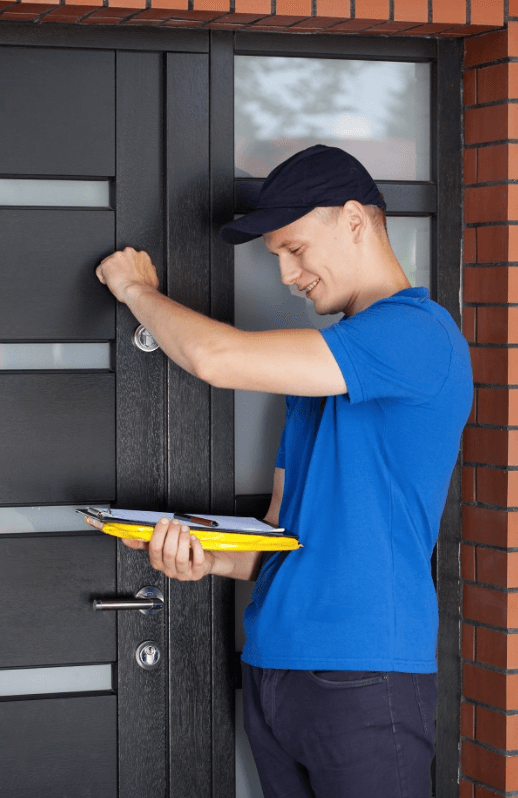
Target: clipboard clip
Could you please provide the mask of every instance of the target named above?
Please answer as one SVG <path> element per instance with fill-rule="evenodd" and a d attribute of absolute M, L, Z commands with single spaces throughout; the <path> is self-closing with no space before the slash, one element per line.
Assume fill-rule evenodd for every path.
<path fill-rule="evenodd" d="M 113 516 L 111 510 L 104 510 L 99 508 L 89 507 L 86 509 L 76 509 L 76 512 L 80 514 L 94 518 L 97 520 L 102 521 L 107 520 L 105 519 Z"/>

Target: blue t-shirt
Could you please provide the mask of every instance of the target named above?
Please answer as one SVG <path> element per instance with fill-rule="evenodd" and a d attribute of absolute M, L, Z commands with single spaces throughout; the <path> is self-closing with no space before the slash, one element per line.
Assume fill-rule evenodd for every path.
<path fill-rule="evenodd" d="M 292 552 L 279 552 L 265 557 L 244 621 L 246 641 L 242 656 L 244 662 L 261 667 L 287 669 L 323 669 L 428 672 L 436 671 L 437 603 L 430 562 L 462 433 L 472 405 L 473 385 L 468 344 L 448 312 L 429 298 L 426 287 L 406 288 L 321 332 L 342 371 L 348 393 L 325 398 L 287 396 L 287 417 L 276 465 L 285 469 L 285 484 L 279 524 L 298 535 L 304 547 Z"/>

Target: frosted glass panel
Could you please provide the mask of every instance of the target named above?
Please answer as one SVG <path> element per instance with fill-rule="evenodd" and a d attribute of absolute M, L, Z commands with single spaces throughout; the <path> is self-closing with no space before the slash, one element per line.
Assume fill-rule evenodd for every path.
<path fill-rule="evenodd" d="M 235 63 L 235 153 L 236 176 L 264 177 L 278 164 L 298 151 L 318 143 L 343 148 L 359 159 L 376 179 L 397 180 L 430 180 L 430 64 L 420 63 L 253 56 L 236 56 Z"/>
<path fill-rule="evenodd" d="M 244 729 L 243 712 L 243 691 L 239 689 L 235 691 L 235 721 L 236 733 L 235 740 L 236 798 L 263 798 L 263 792 L 260 783 L 259 777 L 248 738 Z"/>
<path fill-rule="evenodd" d="M 340 320 L 343 315 L 318 316 L 311 300 L 292 295 L 289 288 L 281 283 L 277 257 L 267 251 L 261 237 L 235 248 L 235 323 L 238 328 L 248 330 L 259 330 L 289 328 L 324 328 Z M 271 493 L 275 459 L 284 421 L 284 396 L 255 392 L 235 391 L 235 490 L 237 495 Z M 430 287 L 431 221 L 429 217 L 389 217 L 387 221 L 389 236 L 393 249 L 411 285 Z"/>
<path fill-rule="evenodd" d="M 65 207 L 110 207 L 110 181 L 83 180 L 8 179 L 0 178 L 0 206 L 42 206 Z"/>
<path fill-rule="evenodd" d="M 52 506 L 30 507 L 0 507 L 0 534 L 28 533 L 37 532 L 55 532 L 84 531 L 91 528 L 86 525 L 84 517 L 74 511 L 80 506 Z"/>
<path fill-rule="evenodd" d="M 391 245 L 402 268 L 412 286 L 424 286 L 430 290 L 431 286 L 431 217 L 387 217 L 387 228 Z"/>
<path fill-rule="evenodd" d="M 0 670 L 0 696 L 9 696 L 54 693 L 103 691 L 112 689 L 112 666 L 108 664 L 98 664 L 98 665 L 5 670 Z"/>
<path fill-rule="evenodd" d="M 0 343 L 0 369 L 11 370 L 26 369 L 110 369 L 110 343 L 88 343 L 82 344 L 68 343 L 50 343 L 10 344 Z"/>

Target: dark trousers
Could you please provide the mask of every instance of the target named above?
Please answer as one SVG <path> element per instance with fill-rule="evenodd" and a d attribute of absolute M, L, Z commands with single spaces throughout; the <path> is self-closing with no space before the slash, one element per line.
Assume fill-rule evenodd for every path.
<path fill-rule="evenodd" d="M 243 664 L 244 726 L 250 742 L 265 798 L 416 798 L 431 798 L 430 766 L 434 751 L 434 721 L 437 693 L 436 674 L 386 673 L 355 671 L 314 671 L 265 669 Z"/>

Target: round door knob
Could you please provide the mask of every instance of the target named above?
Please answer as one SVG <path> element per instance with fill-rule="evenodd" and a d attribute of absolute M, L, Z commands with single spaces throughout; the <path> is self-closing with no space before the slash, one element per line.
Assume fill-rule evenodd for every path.
<path fill-rule="evenodd" d="M 135 654 L 138 665 L 144 669 L 149 670 L 153 669 L 158 666 L 161 658 L 161 653 L 157 644 L 152 641 L 145 641 L 137 647 Z"/>
<path fill-rule="evenodd" d="M 134 331 L 133 341 L 135 346 L 142 351 L 147 352 L 152 352 L 159 348 L 159 345 L 146 328 L 142 324 Z"/>

